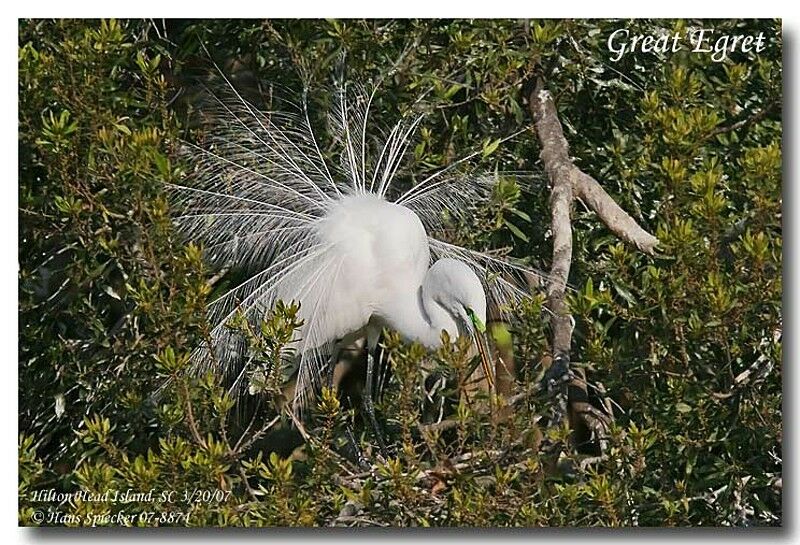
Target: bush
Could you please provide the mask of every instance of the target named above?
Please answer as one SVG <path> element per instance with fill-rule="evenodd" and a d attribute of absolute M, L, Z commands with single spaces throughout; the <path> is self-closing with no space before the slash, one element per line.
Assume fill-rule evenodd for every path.
<path fill-rule="evenodd" d="M 19 308 L 20 523 L 27 525 L 280 525 L 656 526 L 782 525 L 781 298 L 781 31 L 779 21 L 707 21 L 717 32 L 766 34 L 769 46 L 761 55 L 734 53 L 723 63 L 685 50 L 671 55 L 631 54 L 611 64 L 604 41 L 621 23 L 613 21 L 166 21 L 20 21 L 19 56 L 20 235 Z M 202 140 L 197 82 L 209 79 L 209 54 L 254 101 L 281 101 L 274 81 L 296 91 L 309 81 L 319 122 L 328 96 L 313 93 L 340 67 L 343 50 L 348 77 L 367 83 L 387 74 L 373 109 L 385 126 L 410 107 L 426 110 L 405 178 L 411 180 L 476 151 L 475 166 L 487 170 L 540 172 L 536 139 L 528 131 L 500 145 L 499 140 L 530 124 L 523 84 L 545 66 L 574 159 L 662 242 L 655 257 L 644 256 L 615 238 L 591 213 L 576 205 L 569 306 L 576 322 L 572 351 L 574 363 L 586 371 L 593 394 L 604 391 L 616 407 L 605 456 L 591 464 L 573 447 L 554 460 L 541 445 L 570 443 L 570 429 L 537 426 L 552 401 L 535 390 L 547 347 L 547 320 L 538 294 L 521 308 L 512 332 L 517 377 L 507 397 L 494 400 L 466 385 L 470 364 L 463 341 L 431 355 L 389 333 L 384 342 L 394 373 L 377 408 L 389 445 L 388 459 L 380 457 L 355 401 L 324 391 L 305 422 L 290 422 L 279 376 L 250 376 L 252 395 L 239 404 L 228 395 L 219 377 L 186 373 L 191 350 L 210 335 L 204 306 L 237 271 L 217 282 L 199 247 L 181 242 L 173 232 L 164 184 L 183 179 L 188 169 L 179 142 Z M 550 257 L 548 191 L 541 174 L 505 180 L 488 209 L 476 211 L 476 226 L 453 226 L 457 243 L 512 254 L 544 270 Z M 279 307 L 249 340 L 265 362 L 280 356 L 296 323 L 289 304 Z M 433 426 L 419 368 L 450 378 L 442 395 L 449 407 L 448 426 Z M 634 33 L 683 30 L 704 22 L 636 20 L 625 24 Z M 42 498 L 48 492 L 73 495 L 71 503 Z M 370 469 L 358 463 L 357 449 L 362 449 Z"/>

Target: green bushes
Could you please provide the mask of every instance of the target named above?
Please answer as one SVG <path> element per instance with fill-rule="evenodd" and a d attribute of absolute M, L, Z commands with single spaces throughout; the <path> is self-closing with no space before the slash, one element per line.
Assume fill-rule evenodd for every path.
<path fill-rule="evenodd" d="M 199 338 L 207 290 L 200 251 L 182 247 L 173 237 L 163 183 L 183 175 L 173 158 L 180 127 L 166 106 L 169 90 L 163 74 L 158 72 L 159 56 L 131 22 L 21 22 L 20 47 L 20 364 L 19 369 L 20 429 L 49 469 L 46 481 L 70 488 L 79 465 L 93 458 L 96 448 L 81 440 L 86 419 L 114 416 L 109 437 L 133 453 L 141 453 L 161 436 L 162 422 L 153 394 L 160 384 L 154 356 L 169 347 L 189 347 Z"/>
<path fill-rule="evenodd" d="M 569 525 L 767 525 L 782 524 L 781 301 L 781 41 L 779 24 L 768 21 L 706 22 L 721 31 L 766 32 L 769 46 L 760 56 L 735 54 L 723 64 L 685 51 L 670 56 L 630 55 L 611 65 L 603 40 L 622 23 L 611 21 L 434 21 L 228 21 L 172 22 L 158 28 L 145 21 L 24 21 L 20 22 L 19 455 L 21 524 L 90 525 Z M 529 124 L 522 87 L 537 66 L 556 67 L 548 76 L 575 160 L 661 241 L 657 257 L 645 257 L 616 239 L 580 204 L 573 211 L 575 243 L 569 304 L 576 322 L 572 358 L 617 405 L 605 460 L 581 466 L 582 456 L 568 449 L 555 472 L 539 448 L 539 439 L 568 442 L 566 429 L 539 430 L 536 423 L 549 401 L 533 391 L 548 344 L 541 296 L 523 305 L 513 331 L 517 395 L 509 419 L 498 425 L 477 393 L 463 386 L 469 365 L 463 343 L 430 356 L 390 335 L 385 342 L 395 373 L 377 409 L 390 445 L 390 459 L 381 461 L 355 402 L 324 393 L 306 421 L 294 426 L 306 446 L 292 452 L 291 419 L 283 407 L 283 375 L 275 364 L 296 324 L 289 304 L 249 334 L 260 368 L 253 368 L 243 403 L 227 393 L 218 377 L 186 373 L 189 354 L 209 336 L 204 307 L 226 280 L 215 285 L 198 247 L 184 246 L 173 234 L 164 183 L 183 179 L 189 167 L 179 152 L 180 140 L 202 139 L 193 92 L 197 66 L 209 68 L 199 41 L 244 90 L 265 101 L 272 97 L 269 81 L 300 89 L 301 76 L 319 84 L 333 73 L 345 48 L 348 77 L 369 82 L 396 64 L 376 97 L 377 122 L 387 124 L 407 108 L 423 108 L 427 115 L 403 176 L 408 182 L 470 153 L 483 170 L 537 170 L 538 149 L 530 132 L 499 145 L 497 141 Z M 489 210 L 476 210 L 476 226 L 453 225 L 455 241 L 512 254 L 546 269 L 550 250 L 546 182 L 538 174 L 504 182 Z M 419 368 L 448 377 L 449 428 L 432 428 Z M 700 22 L 634 21 L 625 24 L 639 32 L 685 29 Z M 64 503 L 35 501 L 35 490 L 97 495 Z M 125 502 L 101 496 L 110 490 L 155 494 Z M 367 470 L 355 461 L 348 429 L 374 468 Z M 327 98 L 311 87 L 313 114 L 320 118 Z"/>

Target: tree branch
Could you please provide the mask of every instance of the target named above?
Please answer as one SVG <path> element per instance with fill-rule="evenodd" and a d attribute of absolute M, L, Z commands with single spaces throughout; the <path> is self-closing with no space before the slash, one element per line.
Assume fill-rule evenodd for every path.
<path fill-rule="evenodd" d="M 569 155 L 569 147 L 563 131 L 553 99 L 540 76 L 528 101 L 540 147 L 540 156 L 552 186 L 550 201 L 553 238 L 553 257 L 547 288 L 547 306 L 552 314 L 552 337 L 551 344 L 553 359 L 551 369 L 556 371 L 556 379 L 565 373 L 569 376 L 570 351 L 573 322 L 565 300 L 565 294 L 572 258 L 571 206 L 574 198 L 580 198 L 596 213 L 609 229 L 626 242 L 651 255 L 659 241 L 647 232 L 609 196 L 597 181 L 574 165 Z M 588 394 L 585 380 L 579 370 L 578 376 L 573 375 L 568 382 L 562 380 L 557 396 L 556 413 L 550 417 L 550 425 L 559 424 L 566 412 L 566 398 L 575 414 L 582 418 L 591 413 L 585 409 L 588 404 Z M 594 420 L 585 424 L 593 429 L 598 428 Z"/>
<path fill-rule="evenodd" d="M 751 124 L 759 121 L 765 117 L 772 109 L 776 105 L 776 101 L 772 101 L 766 106 L 760 110 L 736 122 L 726 126 L 718 126 L 706 135 L 706 139 L 711 138 L 717 135 L 737 130 Z"/>
<path fill-rule="evenodd" d="M 572 328 L 572 320 L 565 301 L 566 287 L 572 260 L 572 243 L 571 210 L 573 198 L 572 163 L 569 158 L 568 147 L 551 95 L 544 87 L 543 81 L 539 77 L 531 97 L 530 106 L 541 149 L 540 156 L 552 185 L 550 201 L 553 238 L 553 256 L 547 287 L 547 306 L 552 314 L 551 320 L 553 361 L 550 368 L 556 370 L 558 380 L 562 370 L 568 374 Z M 548 388 L 558 386 L 555 408 L 547 424 L 558 425 L 566 413 L 567 395 L 567 382 L 560 381 L 551 385 L 548 380 Z"/>
<path fill-rule="evenodd" d="M 653 254 L 659 240 L 639 226 L 636 221 L 619 206 L 613 198 L 609 196 L 596 180 L 576 167 L 573 167 L 573 189 L 578 197 L 590 207 L 613 233 L 623 240 L 648 254 Z"/>
<path fill-rule="evenodd" d="M 530 98 L 529 103 L 541 148 L 540 156 L 553 186 L 553 196 L 556 191 L 567 193 L 565 189 L 559 189 L 560 185 L 566 186 L 568 180 L 572 196 L 581 199 L 597 214 L 607 227 L 619 237 L 644 252 L 652 254 L 658 242 L 657 238 L 640 227 L 633 217 L 626 213 L 595 179 L 575 166 L 569 156 L 568 144 L 563 134 L 557 111 L 551 95 L 544 87 L 543 81 L 539 79 Z"/>

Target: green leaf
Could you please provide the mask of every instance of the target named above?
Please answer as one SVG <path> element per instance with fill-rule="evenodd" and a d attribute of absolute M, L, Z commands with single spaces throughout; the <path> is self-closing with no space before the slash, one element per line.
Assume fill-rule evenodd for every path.
<path fill-rule="evenodd" d="M 533 222 L 532 221 L 530 216 L 526 213 L 522 211 L 515 208 L 511 208 L 509 211 L 513 214 L 519 217 L 525 221 L 529 223 Z"/>
<path fill-rule="evenodd" d="M 444 95 L 444 98 L 449 100 L 450 99 L 462 88 L 461 84 L 455 83 L 448 88 Z"/>
<path fill-rule="evenodd" d="M 637 305 L 637 300 L 629 290 L 622 286 L 614 282 L 614 287 L 616 292 L 632 307 Z"/>
<path fill-rule="evenodd" d="M 487 157 L 496 151 L 499 146 L 501 142 L 501 139 L 497 139 L 484 145 L 483 152 L 483 158 Z"/>
<path fill-rule="evenodd" d="M 504 220 L 504 223 L 509 230 L 517 237 L 526 242 L 529 242 L 529 238 L 516 226 L 512 223 L 507 220 Z"/>

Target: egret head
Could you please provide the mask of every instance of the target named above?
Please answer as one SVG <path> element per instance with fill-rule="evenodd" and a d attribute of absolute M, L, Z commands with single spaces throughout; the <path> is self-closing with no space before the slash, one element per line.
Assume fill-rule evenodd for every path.
<path fill-rule="evenodd" d="M 481 282 L 473 270 L 463 262 L 454 259 L 444 258 L 435 262 L 428 271 L 425 282 L 425 287 L 429 292 L 430 297 L 450 314 L 462 330 L 472 336 L 478 350 L 487 380 L 493 386 L 493 375 L 489 359 L 486 338 L 486 296 Z"/>

